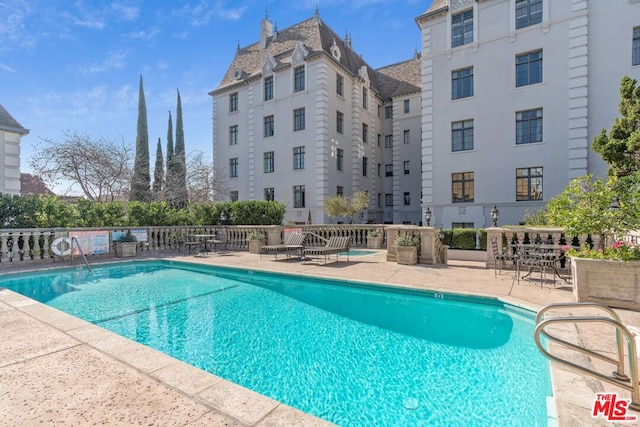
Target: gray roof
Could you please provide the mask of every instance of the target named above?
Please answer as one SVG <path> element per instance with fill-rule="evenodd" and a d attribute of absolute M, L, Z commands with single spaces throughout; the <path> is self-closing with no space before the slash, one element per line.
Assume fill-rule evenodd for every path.
<path fill-rule="evenodd" d="M 19 134 L 24 135 L 28 134 L 29 130 L 25 129 L 20 123 L 16 121 L 6 109 L 0 103 L 0 130 L 2 130 L 19 133 Z"/>
<path fill-rule="evenodd" d="M 432 4 L 430 6 L 424 14 L 428 14 L 444 8 L 448 6 L 448 1 L 446 0 L 433 0 Z"/>
<path fill-rule="evenodd" d="M 380 94 L 385 99 L 409 94 L 421 91 L 421 63 L 420 56 L 416 55 L 413 59 L 377 69 L 378 77 L 378 86 Z"/>
<path fill-rule="evenodd" d="M 291 57 L 297 41 L 302 42 L 305 48 L 309 53 L 305 59 L 309 59 L 316 55 L 326 55 L 335 61 L 331 53 L 331 48 L 335 42 L 341 53 L 341 57 L 339 63 L 345 71 L 353 75 L 358 75 L 358 70 L 363 66 L 367 66 L 368 75 L 372 88 L 379 93 L 384 100 L 399 90 L 400 83 L 391 81 L 401 77 L 403 73 L 382 75 L 367 64 L 358 53 L 352 50 L 348 43 L 340 37 L 320 19 L 317 12 L 315 16 L 283 30 L 274 30 L 274 35 L 270 37 L 264 49 L 260 47 L 259 42 L 238 49 L 235 57 L 226 72 L 220 84 L 211 94 L 242 84 L 245 80 L 261 76 L 262 68 L 269 53 L 273 56 L 277 64 L 274 69 L 291 66 Z M 234 79 L 234 74 L 238 69 L 242 70 L 242 80 Z M 420 71 L 418 70 L 416 75 L 412 82 L 417 78 L 419 87 Z"/>

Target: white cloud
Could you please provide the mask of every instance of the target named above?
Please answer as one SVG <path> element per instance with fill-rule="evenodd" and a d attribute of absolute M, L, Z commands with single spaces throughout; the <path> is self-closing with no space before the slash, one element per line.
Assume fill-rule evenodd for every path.
<path fill-rule="evenodd" d="M 141 30 L 133 32 L 128 33 L 126 36 L 133 39 L 149 40 L 156 36 L 159 32 L 158 28 L 154 28 L 146 31 L 145 30 Z"/>
<path fill-rule="evenodd" d="M 2 63 L 0 63 L 0 71 L 3 71 L 9 73 L 14 73 L 15 71 L 14 69 L 7 65 Z"/>
<path fill-rule="evenodd" d="M 110 52 L 100 63 L 93 64 L 87 67 L 81 68 L 81 72 L 86 74 L 91 73 L 98 73 L 103 72 L 108 70 L 119 69 L 123 68 L 125 65 L 125 60 L 127 57 L 127 52 Z"/>
<path fill-rule="evenodd" d="M 138 18 L 140 14 L 140 7 L 130 6 L 126 5 L 120 2 L 112 2 L 111 5 L 112 10 L 118 14 L 123 19 L 127 21 L 132 21 Z"/>

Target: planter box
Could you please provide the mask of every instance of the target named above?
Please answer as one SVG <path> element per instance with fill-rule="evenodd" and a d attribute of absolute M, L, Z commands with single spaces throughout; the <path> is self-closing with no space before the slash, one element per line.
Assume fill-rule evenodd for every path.
<path fill-rule="evenodd" d="M 377 237 L 367 237 L 367 248 L 370 249 L 381 249 L 382 247 L 382 243 L 383 239 L 382 235 Z"/>
<path fill-rule="evenodd" d="M 409 265 L 413 265 L 417 264 L 417 247 L 413 246 L 395 246 L 396 256 L 396 261 L 398 264 Z"/>
<path fill-rule="evenodd" d="M 248 242 L 249 252 L 255 254 L 259 254 L 260 252 L 261 247 L 265 245 L 263 240 L 249 240 Z"/>
<path fill-rule="evenodd" d="M 116 257 L 135 257 L 137 254 L 137 248 L 138 242 L 116 242 Z"/>
<path fill-rule="evenodd" d="M 574 296 L 578 302 L 588 301 L 601 303 L 609 306 L 640 311 L 640 261 L 632 261 L 627 262 L 579 258 L 571 258 L 571 264 Z"/>

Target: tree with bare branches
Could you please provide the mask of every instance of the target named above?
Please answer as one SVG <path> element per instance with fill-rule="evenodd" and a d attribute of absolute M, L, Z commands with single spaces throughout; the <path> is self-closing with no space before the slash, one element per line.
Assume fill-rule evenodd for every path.
<path fill-rule="evenodd" d="M 67 130 L 62 141 L 44 138 L 36 146 L 29 163 L 34 174 L 41 177 L 47 184 L 52 185 L 68 183 L 67 193 L 71 194 L 76 191 L 74 187 L 79 187 L 83 195 L 90 200 L 102 202 L 109 201 L 123 200 L 127 198 L 132 174 L 132 148 L 126 145 L 123 139 L 118 142 L 102 138 L 94 139 L 89 135 L 75 132 L 70 134 Z"/>
<path fill-rule="evenodd" d="M 227 181 L 221 174 L 216 172 L 213 162 L 204 158 L 203 152 L 199 151 L 194 151 L 189 154 L 187 161 L 187 185 L 190 203 L 202 203 L 226 200 L 226 195 L 229 190 Z"/>

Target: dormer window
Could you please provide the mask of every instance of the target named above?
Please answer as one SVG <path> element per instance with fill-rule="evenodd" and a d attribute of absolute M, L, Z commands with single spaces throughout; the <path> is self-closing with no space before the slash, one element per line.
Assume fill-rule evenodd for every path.
<path fill-rule="evenodd" d="M 305 69 L 304 65 L 300 66 L 299 66 L 294 69 L 294 92 L 304 91 L 305 87 Z"/>
<path fill-rule="evenodd" d="M 451 29 L 452 33 L 451 40 L 452 48 L 473 42 L 473 10 L 471 9 L 451 16 Z"/>

